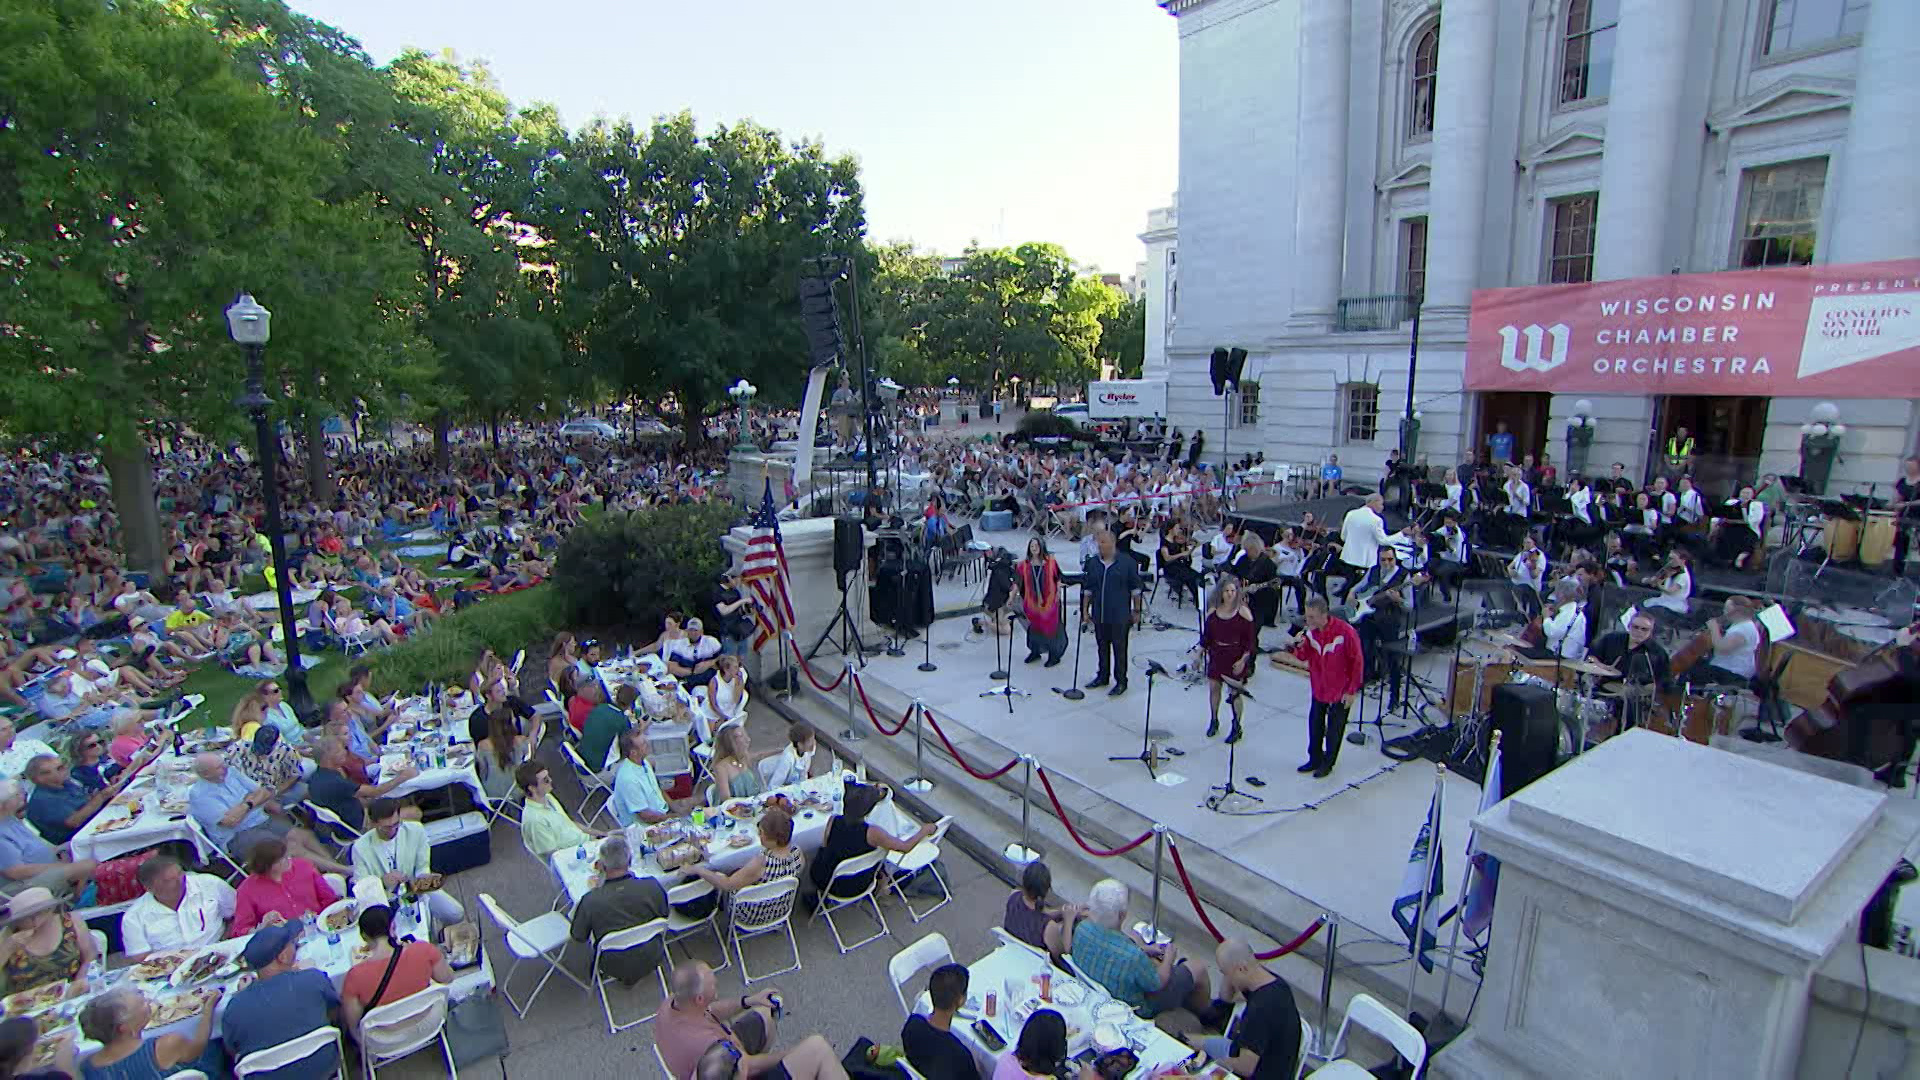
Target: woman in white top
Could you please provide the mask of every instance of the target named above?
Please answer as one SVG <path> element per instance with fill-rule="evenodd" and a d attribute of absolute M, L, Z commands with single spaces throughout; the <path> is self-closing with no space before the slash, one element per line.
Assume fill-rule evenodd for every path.
<path fill-rule="evenodd" d="M 1543 596 L 1548 564 L 1547 555 L 1540 550 L 1534 536 L 1528 535 L 1522 538 L 1520 550 L 1508 564 L 1508 576 L 1512 583 L 1530 588 L 1536 598 Z"/>
<path fill-rule="evenodd" d="M 1755 621 L 1752 601 L 1742 596 L 1732 596 L 1725 603 L 1722 616 L 1709 621 L 1707 625 L 1711 646 L 1708 662 L 1693 677 L 1693 682 L 1714 682 L 1743 684 L 1752 680 L 1757 672 L 1758 651 L 1762 643 L 1761 629 Z"/>
<path fill-rule="evenodd" d="M 1660 589 L 1662 595 L 1648 600 L 1647 605 L 1664 609 L 1680 614 L 1686 613 L 1693 590 L 1689 556 L 1681 549 L 1676 548 L 1670 555 L 1667 565 L 1652 582 Z"/>
<path fill-rule="evenodd" d="M 716 663 L 716 676 L 709 685 L 709 702 L 711 708 L 721 722 L 739 718 L 744 714 L 747 691 L 745 674 L 738 657 L 724 653 Z"/>
<path fill-rule="evenodd" d="M 1690 476 L 1682 476 L 1679 481 L 1679 488 L 1674 515 L 1683 526 L 1691 527 L 1697 525 L 1705 519 L 1706 511 L 1703 498 Z"/>

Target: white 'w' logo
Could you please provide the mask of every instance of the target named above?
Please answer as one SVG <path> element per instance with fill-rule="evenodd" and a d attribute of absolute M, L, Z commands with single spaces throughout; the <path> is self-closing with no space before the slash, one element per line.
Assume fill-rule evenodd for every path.
<path fill-rule="evenodd" d="M 1509 325 L 1501 328 L 1499 332 L 1503 342 L 1501 363 L 1503 367 L 1516 371 L 1536 370 L 1546 372 L 1566 362 L 1571 330 L 1565 323 L 1557 323 L 1544 329 L 1536 324 L 1520 328 Z M 1543 338 L 1552 337 L 1551 355 L 1542 355 Z M 1523 357 L 1519 350 L 1519 339 L 1523 334 L 1526 340 L 1526 349 Z"/>

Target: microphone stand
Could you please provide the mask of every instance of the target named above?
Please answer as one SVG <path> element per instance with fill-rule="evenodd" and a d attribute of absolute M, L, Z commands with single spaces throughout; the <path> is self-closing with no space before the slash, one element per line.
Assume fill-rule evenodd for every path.
<path fill-rule="evenodd" d="M 1075 623 L 1075 641 L 1073 675 L 1069 687 L 1063 689 L 1054 686 L 1053 690 L 1067 700 L 1076 701 L 1085 699 L 1085 693 L 1080 687 L 1079 680 L 1081 648 L 1084 638 L 1085 624 L 1076 618 Z M 1064 593 L 1061 598 L 1063 620 L 1069 615 Z"/>
<path fill-rule="evenodd" d="M 1210 786 L 1209 791 L 1218 794 L 1210 794 L 1202 804 L 1207 809 L 1220 813 L 1234 813 L 1228 806 L 1229 800 L 1237 798 L 1257 803 L 1265 803 L 1260 796 L 1238 789 L 1235 783 L 1237 771 L 1237 741 L 1229 744 L 1229 767 L 1225 784 Z M 1245 683 L 1223 675 L 1220 680 L 1228 686 L 1231 695 L 1228 701 L 1237 726 L 1241 700 L 1254 700 Z M 1149 678 L 1149 695 L 1151 691 L 1151 672 Z"/>
<path fill-rule="evenodd" d="M 1110 756 L 1108 761 L 1139 761 L 1145 765 L 1151 777 L 1157 781 L 1157 760 L 1152 747 L 1152 730 L 1150 725 L 1154 685 L 1157 677 L 1166 674 L 1165 669 L 1156 661 L 1148 659 L 1146 668 L 1147 680 L 1147 693 L 1142 728 L 1142 748 L 1139 754 Z"/>
<path fill-rule="evenodd" d="M 931 628 L 932 622 L 922 630 L 923 644 L 923 662 L 916 668 L 922 672 L 932 672 L 938 670 L 937 666 L 931 660 L 930 652 Z"/>

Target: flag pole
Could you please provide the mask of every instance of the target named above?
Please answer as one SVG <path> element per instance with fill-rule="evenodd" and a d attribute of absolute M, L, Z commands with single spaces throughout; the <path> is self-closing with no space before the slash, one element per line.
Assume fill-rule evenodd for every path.
<path fill-rule="evenodd" d="M 1425 934 L 1424 919 L 1431 900 L 1434 878 L 1433 870 L 1440 851 L 1444 785 L 1444 777 L 1447 770 L 1445 764 L 1436 764 L 1433 800 L 1432 828 L 1429 837 L 1429 848 L 1426 867 L 1423 873 L 1423 882 L 1411 939 L 1410 966 L 1407 987 L 1406 1014 L 1410 1021 L 1414 1010 L 1415 986 L 1420 968 L 1419 959 Z"/>
<path fill-rule="evenodd" d="M 1461 936 L 1465 906 L 1471 894 L 1471 886 L 1478 869 L 1470 842 L 1454 919 L 1455 924 L 1446 955 L 1446 970 L 1437 1015 L 1444 1016 L 1449 998 L 1450 987 L 1455 975 L 1454 960 L 1458 953 L 1457 947 Z M 1496 766 L 1500 754 L 1501 732 L 1496 730 L 1491 733 L 1485 782 L 1491 782 L 1497 771 Z"/>

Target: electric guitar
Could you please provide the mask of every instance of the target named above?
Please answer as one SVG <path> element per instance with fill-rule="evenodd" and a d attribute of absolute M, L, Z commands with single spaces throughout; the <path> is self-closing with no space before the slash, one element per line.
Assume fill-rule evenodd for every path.
<path fill-rule="evenodd" d="M 1411 574 L 1404 575 L 1399 582 L 1390 585 L 1367 589 L 1360 598 L 1349 621 L 1356 622 L 1368 617 L 1378 609 L 1374 602 L 1388 595 L 1397 595 L 1408 586 L 1425 585 L 1431 578 L 1424 570 Z"/>

